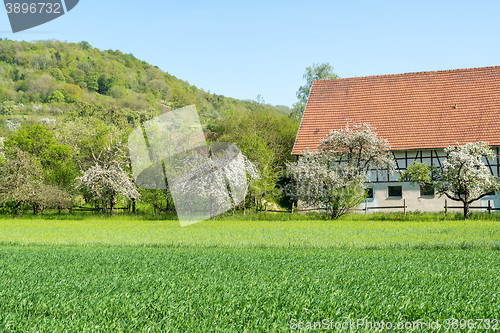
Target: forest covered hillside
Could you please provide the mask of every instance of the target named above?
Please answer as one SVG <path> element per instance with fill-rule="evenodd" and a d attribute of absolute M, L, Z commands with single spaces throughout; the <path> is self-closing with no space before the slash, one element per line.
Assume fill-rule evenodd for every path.
<path fill-rule="evenodd" d="M 50 207 L 70 207 L 81 198 L 96 207 L 109 208 L 122 199 L 129 203 L 139 197 L 132 179 L 127 146 L 129 134 L 146 121 L 166 112 L 189 105 L 195 105 L 208 140 L 236 143 L 243 153 L 256 167 L 260 176 L 254 180 L 248 191 L 247 203 L 261 204 L 267 200 L 278 200 L 283 197 L 280 185 L 283 180 L 286 162 L 294 159 L 291 153 L 299 123 L 286 106 L 267 106 L 259 96 L 254 101 L 244 101 L 210 93 L 196 87 L 128 54 L 113 50 L 102 51 L 83 41 L 77 44 L 49 40 L 32 42 L 0 40 L 0 210 L 10 207 L 16 211 L 24 206 L 32 207 L 35 212 Z M 155 207 L 155 211 L 172 209 L 171 198 L 166 191 L 139 189 L 141 201 Z M 99 181 L 89 180 L 87 184 L 96 184 L 113 178 L 118 182 L 98 190 L 82 186 L 86 178 L 97 173 L 101 176 L 110 173 Z M 128 192 L 121 193 L 124 179 L 128 185 Z"/>
<path fill-rule="evenodd" d="M 5 40 L 0 40 L 0 134 L 7 130 L 8 123 L 12 126 L 22 123 L 33 123 L 43 118 L 57 119 L 87 104 L 91 104 L 103 109 L 113 109 L 124 116 L 132 127 L 145 119 L 186 105 L 195 104 L 204 126 L 209 127 L 218 119 L 234 112 L 244 112 L 251 107 L 251 101 L 243 101 L 207 92 L 169 74 L 152 65 L 138 59 L 131 54 L 125 54 L 119 51 L 108 50 L 102 51 L 91 46 L 88 42 L 68 43 L 52 40 L 30 42 Z M 291 110 L 285 106 L 266 106 L 286 115 Z"/>

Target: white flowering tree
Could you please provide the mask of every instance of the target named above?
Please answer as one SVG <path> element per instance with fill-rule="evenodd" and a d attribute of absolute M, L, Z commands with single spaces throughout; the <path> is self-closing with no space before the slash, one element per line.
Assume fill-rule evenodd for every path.
<path fill-rule="evenodd" d="M 105 212 L 108 206 L 112 215 L 113 211 L 117 197 L 120 194 L 129 199 L 137 199 L 139 194 L 130 176 L 118 165 L 103 166 L 96 164 L 87 170 L 86 170 L 82 176 L 78 178 L 79 180 L 77 187 L 82 190 L 87 198 L 96 203 L 100 203 L 103 213 Z"/>
<path fill-rule="evenodd" d="M 182 176 L 173 181 L 171 189 L 176 195 L 188 198 L 194 195 L 204 198 L 209 198 L 211 205 L 211 216 L 213 217 L 227 210 L 229 202 L 232 206 L 233 214 L 235 209 L 240 203 L 244 202 L 251 181 L 260 178 L 256 168 L 240 151 L 235 144 L 230 144 L 227 149 L 219 150 L 211 149 L 211 155 L 204 153 L 193 152 L 182 160 Z"/>
<path fill-rule="evenodd" d="M 124 162 L 126 158 L 119 142 L 111 143 L 103 149 L 97 157 L 93 153 L 94 165 L 85 171 L 81 177 L 78 177 L 78 182 L 76 188 L 82 191 L 87 200 L 101 206 L 102 212 L 105 213 L 108 207 L 112 215 L 119 194 L 131 200 L 139 198 L 139 194 L 132 178 L 124 169 Z"/>
<path fill-rule="evenodd" d="M 344 128 L 337 131 L 330 131 L 329 135 L 318 145 L 318 152 L 305 151 L 297 162 L 287 164 L 288 171 L 294 182 L 294 194 L 295 198 L 311 206 L 325 209 L 331 218 L 335 219 L 347 213 L 353 208 L 359 205 L 365 199 L 365 185 L 368 180 L 368 169 L 379 169 L 386 170 L 390 173 L 394 168 L 394 161 L 389 152 L 389 147 L 387 141 L 378 138 L 370 125 L 363 123 Z"/>
<path fill-rule="evenodd" d="M 11 132 L 15 132 L 19 130 L 22 124 L 20 120 L 16 119 L 9 119 L 11 120 L 7 120 L 7 129 Z"/>
<path fill-rule="evenodd" d="M 464 219 L 469 219 L 470 204 L 500 189 L 500 180 L 490 172 L 483 161 L 484 158 L 492 159 L 496 157 L 492 149 L 485 142 L 478 142 L 476 143 L 468 143 L 462 146 L 450 147 L 446 148 L 447 159 L 442 164 L 442 168 L 432 168 L 424 163 L 416 163 L 410 166 L 401 176 L 401 180 L 405 179 L 421 185 L 432 185 L 439 196 L 445 195 L 449 199 L 463 203 Z"/>

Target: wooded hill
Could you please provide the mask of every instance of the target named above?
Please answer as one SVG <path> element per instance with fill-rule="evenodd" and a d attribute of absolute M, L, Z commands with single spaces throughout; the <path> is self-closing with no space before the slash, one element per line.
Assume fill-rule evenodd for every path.
<path fill-rule="evenodd" d="M 53 40 L 47 40 L 32 42 L 0 40 L 0 109 L 0 133 L 6 130 L 7 122 L 5 116 L 23 116 L 14 118 L 14 122 L 34 122 L 41 118 L 48 117 L 57 118 L 78 108 L 78 102 L 91 104 L 104 108 L 116 108 L 133 127 L 139 120 L 190 104 L 195 104 L 198 110 L 203 124 L 208 128 L 217 119 L 236 112 L 244 112 L 251 107 L 251 101 L 243 101 L 207 92 L 134 57 L 133 55 L 111 50 L 101 51 L 86 42 L 74 43 L 66 43 Z M 284 106 L 266 106 L 287 115 L 291 110 Z"/>
<path fill-rule="evenodd" d="M 276 107 L 265 104 L 260 97 L 253 101 L 244 101 L 206 92 L 155 67 L 128 54 L 113 50 L 101 51 L 85 42 L 67 43 L 51 40 L 28 42 L 0 40 L 0 168 L 4 167 L 3 174 L 22 175 L 14 170 L 26 170 L 23 180 L 16 184 L 27 183 L 35 177 L 34 185 L 23 192 L 9 179 L 0 177 L 0 192 L 10 196 L 17 207 L 21 204 L 51 206 L 47 203 L 36 203 L 49 195 L 42 193 L 34 197 L 24 196 L 15 193 L 29 193 L 45 184 L 48 192 L 56 193 L 55 197 L 86 195 L 75 187 L 80 176 L 97 164 L 102 163 L 98 157 L 99 153 L 120 142 L 125 144 L 131 131 L 142 123 L 163 113 L 188 105 L 195 104 L 205 132 L 215 134 L 210 136 L 212 141 L 234 142 L 258 169 L 262 176 L 250 190 L 251 197 L 257 200 L 281 196 L 274 190 L 280 181 L 285 162 L 293 159 L 291 152 L 300 121 L 289 116 L 290 109 L 283 106 Z M 142 200 L 147 200 L 148 195 L 153 195 L 149 201 L 154 205 L 168 207 L 164 197 L 143 190 Z M 37 172 L 27 170 L 34 163 L 40 167 Z M 130 173 L 126 162 L 122 167 Z M 156 199 L 162 199 L 165 206 Z"/>

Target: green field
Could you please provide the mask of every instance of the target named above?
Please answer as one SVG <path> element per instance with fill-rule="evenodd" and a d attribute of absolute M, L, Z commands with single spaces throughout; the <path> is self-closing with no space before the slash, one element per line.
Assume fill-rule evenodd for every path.
<path fill-rule="evenodd" d="M 189 247 L 193 246 L 212 247 L 251 247 L 360 248 L 364 249 L 417 248 L 496 249 L 500 249 L 500 221 L 476 219 L 467 221 L 454 219 L 446 220 L 416 219 L 400 220 L 396 218 L 385 220 L 368 219 L 363 216 L 347 217 L 340 220 L 248 220 L 224 220 L 206 221 L 186 227 L 180 227 L 179 222 L 170 220 L 138 220 L 138 218 L 124 215 L 110 218 L 84 218 L 80 216 L 54 217 L 58 219 L 30 218 L 10 218 L 0 219 L 0 244 L 75 245 L 115 245 Z"/>
<path fill-rule="evenodd" d="M 268 221 L 238 221 L 224 220 L 208 221 L 181 228 L 176 221 L 151 221 L 128 217 L 68 219 L 62 218 L 0 218 L 0 302 L 0 332 L 279 332 L 294 331 L 291 324 L 323 321 L 343 322 L 359 320 L 393 322 L 438 321 L 443 325 L 446 319 L 500 319 L 500 221 L 478 219 L 470 221 L 417 219 L 402 221 L 390 218 L 384 221 L 362 217 L 348 217 L 339 221 L 314 220 Z M 362 327 L 352 331 L 372 331 Z M 412 331 L 429 331 L 417 328 Z"/>

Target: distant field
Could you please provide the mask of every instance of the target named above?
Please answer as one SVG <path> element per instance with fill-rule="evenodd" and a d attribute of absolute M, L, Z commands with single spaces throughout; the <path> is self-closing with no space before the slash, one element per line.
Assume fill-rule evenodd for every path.
<path fill-rule="evenodd" d="M 68 220 L 62 219 L 46 219 L 42 217 L 17 219 L 9 218 L 0 219 L 0 244 L 79 245 L 152 245 L 182 247 L 196 246 L 211 247 L 289 247 L 382 249 L 387 248 L 451 248 L 500 249 L 500 221 L 490 220 L 434 220 L 430 219 L 418 220 L 372 220 L 357 216 L 334 221 L 326 220 L 292 220 L 288 221 L 272 220 L 258 220 L 238 221 L 224 220 L 206 221 L 185 227 L 180 227 L 178 221 L 164 220 L 150 221 L 128 216 L 118 216 L 106 219 L 101 217 Z"/>
<path fill-rule="evenodd" d="M 368 321 L 403 322 L 438 320 L 443 325 L 448 318 L 469 319 L 492 319 L 500 317 L 500 251 L 466 250 L 421 250 L 299 249 L 201 248 L 42 246 L 0 246 L 0 331 L 14 332 L 290 332 L 293 321 L 312 322 L 325 319 L 342 322 L 364 318 Z M 358 328 L 356 332 L 373 331 Z"/>

